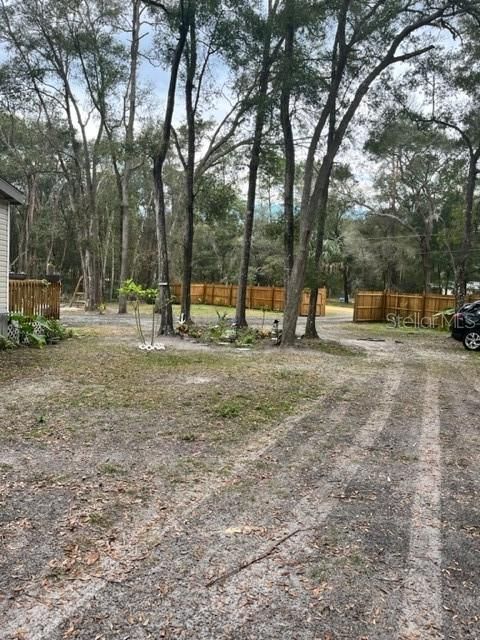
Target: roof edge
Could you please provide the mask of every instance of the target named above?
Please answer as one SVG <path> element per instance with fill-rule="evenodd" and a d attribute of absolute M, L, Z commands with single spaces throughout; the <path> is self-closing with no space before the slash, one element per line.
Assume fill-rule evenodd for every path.
<path fill-rule="evenodd" d="M 0 196 L 3 196 L 8 202 L 16 204 L 25 204 L 25 195 L 15 187 L 2 178 L 0 176 Z"/>

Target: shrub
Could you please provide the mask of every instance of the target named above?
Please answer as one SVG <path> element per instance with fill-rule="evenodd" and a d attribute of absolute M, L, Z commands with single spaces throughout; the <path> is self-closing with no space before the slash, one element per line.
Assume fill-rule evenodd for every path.
<path fill-rule="evenodd" d="M 4 336 L 0 335 L 0 351 L 11 349 L 15 347 L 15 344 L 9 340 L 9 339 Z"/>
<path fill-rule="evenodd" d="M 19 344 L 33 346 L 40 348 L 44 346 L 48 343 L 53 343 L 71 336 L 72 334 L 71 330 L 67 330 L 60 322 L 54 319 L 47 319 L 41 316 L 26 316 L 20 313 L 11 313 L 9 321 L 15 323 L 19 331 Z"/>

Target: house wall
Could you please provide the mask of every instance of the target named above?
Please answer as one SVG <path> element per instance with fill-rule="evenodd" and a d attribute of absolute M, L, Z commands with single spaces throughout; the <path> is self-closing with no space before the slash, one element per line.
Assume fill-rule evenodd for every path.
<path fill-rule="evenodd" d="M 8 287 L 9 259 L 9 206 L 7 202 L 0 200 L 0 334 L 6 334 L 8 311 L 8 298 L 9 294 Z"/>

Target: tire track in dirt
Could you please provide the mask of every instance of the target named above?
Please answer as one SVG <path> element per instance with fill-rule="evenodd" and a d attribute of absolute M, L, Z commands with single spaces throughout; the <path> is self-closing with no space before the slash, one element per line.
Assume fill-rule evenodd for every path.
<path fill-rule="evenodd" d="M 369 454 L 369 450 L 382 432 L 387 428 L 393 405 L 399 389 L 402 378 L 403 369 L 389 370 L 390 376 L 386 381 L 374 409 L 364 425 L 360 427 L 353 442 L 338 454 L 328 477 L 299 501 L 291 516 L 284 535 L 300 531 L 284 543 L 280 550 L 282 557 L 292 558 L 300 548 L 303 554 L 308 554 L 313 550 L 312 543 L 315 534 L 339 505 L 345 495 L 348 486 L 360 470 Z M 274 557 L 261 564 L 256 564 L 215 587 L 209 606 L 211 610 L 222 608 L 225 612 L 225 602 L 228 603 L 229 618 L 237 629 L 243 625 L 242 608 L 238 606 L 242 594 L 249 593 L 251 598 L 255 600 L 249 608 L 249 618 L 255 617 L 256 611 L 258 620 L 262 619 L 261 610 L 266 602 L 273 602 L 284 589 L 282 585 L 285 581 L 282 577 L 285 573 L 285 563 L 278 563 Z M 256 555 L 261 556 L 267 549 L 259 548 Z M 205 619 L 197 621 L 198 629 L 205 623 Z M 305 605 L 307 612 L 309 605 L 306 601 Z"/>
<path fill-rule="evenodd" d="M 258 581 L 261 590 L 270 577 L 263 563 L 249 568 L 225 582 L 209 589 L 205 586 L 212 573 L 206 574 L 209 566 L 208 558 L 215 558 L 223 551 L 222 563 L 215 562 L 216 576 L 234 565 L 239 557 L 247 560 L 252 553 L 256 556 L 265 552 L 275 540 L 269 540 L 268 544 L 248 535 L 228 540 L 220 536 L 218 529 L 204 526 L 209 516 L 221 521 L 223 515 L 216 512 L 223 506 L 213 504 L 204 518 L 203 513 L 193 532 L 182 530 L 169 543 L 179 557 L 178 573 L 168 564 L 163 564 L 158 572 L 142 574 L 128 588 L 111 586 L 114 592 L 113 601 L 124 611 L 138 611 L 147 593 L 153 593 L 160 582 L 168 581 L 168 573 L 173 573 L 174 587 L 155 603 L 156 625 L 168 619 L 175 630 L 170 637 L 181 638 L 241 637 L 225 635 L 227 625 L 238 617 L 238 600 L 249 587 L 251 581 Z M 299 499 L 293 491 L 293 506 L 286 514 L 289 520 L 276 523 L 275 531 L 278 537 L 303 529 L 284 545 L 297 548 L 309 544 L 313 532 L 305 529 L 317 527 L 339 503 L 338 494 L 342 494 L 368 454 L 368 449 L 386 426 L 402 377 L 402 368 L 389 370 L 389 376 L 378 395 L 372 393 L 369 400 L 376 403 L 374 409 L 358 426 L 358 431 L 341 446 L 337 446 L 329 461 L 328 476 L 312 478 L 314 486 Z M 105 628 L 92 628 L 91 620 L 104 618 L 110 607 L 109 600 L 104 593 L 94 607 L 84 613 L 83 619 L 78 623 L 81 629 L 81 638 L 88 638 L 96 633 L 109 631 Z M 345 418 L 349 406 L 344 404 L 339 412 L 334 406 L 331 415 L 333 428 Z M 218 636 L 219 629 L 212 630 L 209 625 L 222 620 L 222 635 Z M 296 448 L 294 454 L 315 444 L 314 439 Z M 189 628 L 185 636 L 181 630 L 187 615 Z M 154 637 L 161 637 L 165 629 L 156 627 Z M 183 555 L 187 567 L 182 575 L 180 560 Z M 319 454 L 313 447 L 310 453 L 312 463 Z M 188 549 L 188 557 L 184 556 L 184 549 Z M 186 612 L 186 602 L 191 602 Z M 163 562 L 170 562 L 168 556 Z M 143 589 L 144 595 L 137 593 Z"/>
<path fill-rule="evenodd" d="M 177 504 L 173 513 L 165 518 L 165 512 L 156 512 L 155 508 L 151 508 L 138 517 L 141 523 L 125 540 L 122 547 L 113 559 L 109 557 L 102 559 L 101 566 L 96 566 L 96 576 L 89 575 L 70 582 L 59 587 L 36 593 L 31 589 L 29 599 L 22 603 L 18 602 L 20 606 L 13 617 L 11 609 L 8 613 L 8 621 L 1 626 L 6 637 L 17 637 L 19 629 L 26 632 L 28 640 L 49 640 L 56 629 L 76 611 L 83 608 L 92 600 L 108 585 L 119 581 L 125 574 L 124 564 L 144 551 L 143 545 L 145 537 L 153 533 L 156 544 L 166 536 L 182 529 L 183 522 L 224 486 L 226 480 L 219 478 L 206 487 L 201 486 L 187 493 L 183 490 L 183 500 Z M 294 416 L 288 418 L 248 443 L 243 450 L 241 459 L 233 466 L 232 475 L 241 476 L 250 465 L 261 458 L 277 441 L 285 437 L 305 419 L 314 417 L 325 402 L 324 396 L 319 401 L 308 405 L 308 409 Z M 350 374 L 344 373 L 336 379 L 339 386 L 348 382 Z M 34 600 L 38 603 L 32 606 Z"/>
<path fill-rule="evenodd" d="M 299 585 L 287 580 L 286 584 L 304 604 L 304 610 L 309 612 L 310 623 L 305 625 L 306 634 L 304 640 L 330 637 L 337 639 L 367 638 L 371 640 L 383 640 L 396 637 L 399 615 L 402 605 L 402 587 L 409 546 L 411 502 L 416 478 L 415 473 L 416 450 L 422 426 L 421 408 L 424 399 L 425 369 L 423 364 L 409 362 L 385 429 L 375 441 L 337 506 L 313 535 L 308 550 L 297 549 L 294 556 L 280 553 L 277 562 L 286 565 L 292 563 Z M 283 605 L 295 614 L 296 610 L 293 599 L 282 597 Z M 278 623 L 278 612 L 269 615 L 273 624 Z"/>
<path fill-rule="evenodd" d="M 411 512 L 411 528 L 407 575 L 404 585 L 404 601 L 398 636 L 401 640 L 438 640 L 443 638 L 442 629 L 441 546 L 441 463 L 439 395 L 439 383 L 432 373 L 428 373 L 425 393 L 422 426 L 418 447 L 419 461 L 417 467 L 417 476 L 416 489 Z"/>
<path fill-rule="evenodd" d="M 480 431 L 478 418 L 480 410 L 480 385 L 478 381 L 478 354 L 471 354 L 471 358 L 455 371 L 455 375 L 442 388 L 441 403 L 441 433 L 443 457 L 442 492 L 442 543 L 443 613 L 443 635 L 450 640 L 478 640 L 480 636 L 479 589 L 480 561 Z"/>

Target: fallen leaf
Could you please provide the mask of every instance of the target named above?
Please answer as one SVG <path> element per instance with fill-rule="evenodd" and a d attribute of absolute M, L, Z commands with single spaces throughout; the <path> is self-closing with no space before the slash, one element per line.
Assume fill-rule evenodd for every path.
<path fill-rule="evenodd" d="M 100 556 L 98 552 L 96 551 L 90 551 L 86 553 L 84 558 L 87 565 L 90 566 L 94 564 L 99 560 Z"/>

